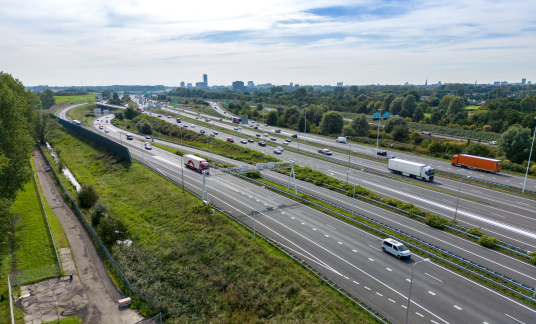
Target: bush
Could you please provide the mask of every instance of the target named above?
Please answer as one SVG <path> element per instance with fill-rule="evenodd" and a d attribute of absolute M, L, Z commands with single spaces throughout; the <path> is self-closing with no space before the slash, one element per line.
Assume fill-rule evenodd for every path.
<path fill-rule="evenodd" d="M 479 227 L 476 227 L 472 228 L 468 230 L 467 229 L 467 233 L 478 236 L 480 236 L 480 237 L 484 235 L 482 231 L 481 231 Z"/>
<path fill-rule="evenodd" d="M 532 264 L 536 265 L 536 251 L 531 251 L 529 255 L 530 255 L 532 259 L 531 262 Z"/>
<path fill-rule="evenodd" d="M 83 185 L 77 197 L 80 207 L 85 208 L 91 208 L 97 201 L 99 197 L 98 194 L 91 184 L 87 185 Z"/>
<path fill-rule="evenodd" d="M 120 219 L 111 216 L 107 216 L 102 219 L 100 224 L 98 227 L 98 233 L 101 240 L 104 244 L 109 245 L 115 244 L 119 240 L 124 240 L 129 238 L 127 228 L 124 222 Z"/>
<path fill-rule="evenodd" d="M 479 244 L 485 247 L 492 248 L 494 248 L 494 245 L 500 242 L 499 241 L 497 238 L 488 236 L 487 235 L 483 235 L 479 240 Z"/>
<path fill-rule="evenodd" d="M 408 132 L 409 132 L 408 128 L 402 125 L 396 125 L 393 129 L 391 133 L 391 137 L 395 140 L 401 142 L 406 140 Z"/>
<path fill-rule="evenodd" d="M 180 150 L 176 150 L 175 153 L 176 155 L 183 156 L 187 154 L 186 152 Z"/>
<path fill-rule="evenodd" d="M 94 206 L 91 213 L 91 222 L 93 226 L 97 227 L 100 223 L 102 218 L 107 216 L 109 213 L 108 205 L 101 200 L 98 200 Z"/>
<path fill-rule="evenodd" d="M 449 221 L 445 218 L 438 215 L 433 214 L 427 216 L 426 224 L 432 227 L 440 229 L 444 229 L 444 227 L 448 222 Z"/>
<path fill-rule="evenodd" d="M 421 143 L 421 147 L 425 149 L 427 149 L 430 144 L 430 141 L 428 140 L 423 140 Z"/>
<path fill-rule="evenodd" d="M 441 143 L 437 141 L 432 141 L 428 146 L 428 151 L 431 153 L 440 153 L 443 151 L 443 147 Z"/>
<path fill-rule="evenodd" d="M 418 145 L 422 143 L 424 139 L 423 138 L 422 136 L 415 136 L 413 139 L 414 142 Z"/>

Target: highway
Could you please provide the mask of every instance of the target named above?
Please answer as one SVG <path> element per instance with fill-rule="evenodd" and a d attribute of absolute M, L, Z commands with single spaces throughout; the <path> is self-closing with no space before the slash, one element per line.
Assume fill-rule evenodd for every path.
<path fill-rule="evenodd" d="M 407 261 L 401 261 L 380 251 L 380 239 L 343 222 L 237 178 L 209 177 L 207 181 L 209 196 L 212 201 L 252 225 L 253 190 L 256 190 L 257 230 L 286 246 L 328 276 L 338 284 L 396 323 L 403 323 L 411 268 L 420 259 L 417 255 Z M 515 320 L 527 323 L 536 315 L 534 310 L 433 263 L 422 263 L 416 267 L 410 310 L 410 323 L 519 323 Z M 156 148 L 150 151 L 144 150 L 141 142 L 127 141 L 123 139 L 122 143 L 129 148 L 134 159 L 141 160 L 180 182 L 182 166 L 178 155 Z M 201 176 L 192 170 L 184 169 L 185 187 L 200 193 Z M 102 134 L 118 139 L 122 131 L 110 125 L 108 134 L 101 131 Z M 197 150 L 177 146 L 182 150 L 193 153 Z"/>

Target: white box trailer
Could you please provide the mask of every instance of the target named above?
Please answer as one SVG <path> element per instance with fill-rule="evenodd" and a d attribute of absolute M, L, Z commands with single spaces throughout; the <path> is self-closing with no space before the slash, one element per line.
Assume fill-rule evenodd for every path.
<path fill-rule="evenodd" d="M 395 158 L 388 160 L 388 169 L 395 173 L 425 181 L 433 181 L 434 177 L 434 169 L 431 167 L 425 164 L 409 161 Z"/>
<path fill-rule="evenodd" d="M 196 170 L 198 172 L 204 172 L 209 173 L 210 171 L 209 163 L 203 158 L 195 156 L 195 155 L 188 154 L 183 156 L 183 161 L 186 167 Z"/>

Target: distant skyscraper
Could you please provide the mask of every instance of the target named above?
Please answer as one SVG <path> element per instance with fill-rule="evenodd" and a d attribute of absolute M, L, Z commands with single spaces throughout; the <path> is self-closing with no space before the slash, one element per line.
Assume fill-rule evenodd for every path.
<path fill-rule="evenodd" d="M 343 82 L 337 82 L 337 87 L 343 87 Z"/>
<path fill-rule="evenodd" d="M 531 81 L 528 81 L 527 84 L 531 84 Z"/>
<path fill-rule="evenodd" d="M 254 82 L 252 81 L 248 81 L 248 82 L 247 86 L 250 87 L 254 87 Z"/>
<path fill-rule="evenodd" d="M 524 85 L 526 84 L 526 78 L 523 78 L 521 84 Z"/>
<path fill-rule="evenodd" d="M 240 81 L 236 81 L 232 83 L 232 86 L 233 90 L 239 91 L 243 91 L 244 89 L 244 82 Z"/>
<path fill-rule="evenodd" d="M 477 80 L 475 80 L 475 85 L 477 85 Z"/>
<path fill-rule="evenodd" d="M 293 85 L 293 82 L 290 82 L 290 86 L 292 89 Z"/>
<path fill-rule="evenodd" d="M 203 74 L 203 81 L 208 87 L 208 79 L 207 74 Z"/>
<path fill-rule="evenodd" d="M 187 83 L 187 88 L 192 88 L 192 83 Z"/>
<path fill-rule="evenodd" d="M 180 87 L 183 88 L 185 87 L 185 83 L 183 80 L 180 84 Z"/>

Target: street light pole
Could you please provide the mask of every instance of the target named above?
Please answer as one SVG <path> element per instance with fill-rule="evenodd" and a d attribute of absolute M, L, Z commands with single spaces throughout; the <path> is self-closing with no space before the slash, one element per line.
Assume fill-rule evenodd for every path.
<path fill-rule="evenodd" d="M 425 259 L 415 263 L 412 269 L 412 273 L 410 283 L 410 287 L 408 299 L 408 303 L 406 308 L 407 312 L 406 313 L 405 324 L 409 323 L 408 322 L 408 318 L 410 302 L 412 285 L 413 281 L 413 272 L 416 265 L 422 262 L 428 262 L 431 260 L 427 258 L 428 259 Z"/>
<path fill-rule="evenodd" d="M 181 156 L 181 172 L 182 180 L 182 184 L 183 194 L 184 192 L 184 175 L 183 177 L 184 172 L 182 171 L 184 171 L 183 156 Z"/>
<path fill-rule="evenodd" d="M 309 104 L 305 104 L 304 117 L 304 144 L 305 142 L 306 126 L 306 113 L 308 105 Z"/>
<path fill-rule="evenodd" d="M 349 168 L 350 164 L 350 159 L 351 145 L 351 141 L 350 144 L 350 149 L 348 155 L 348 161 L 347 176 L 347 182 L 346 182 L 348 185 L 348 173 L 350 172 Z"/>
<path fill-rule="evenodd" d="M 460 181 L 459 190 L 457 198 L 456 210 L 455 211 L 454 224 L 456 223 L 457 211 L 458 207 L 459 199 L 461 188 L 461 186 L 463 177 L 464 176 L 460 177 Z M 469 176 L 467 176 L 467 178 L 472 178 Z"/>
<path fill-rule="evenodd" d="M 256 228 L 255 230 L 256 218 L 256 189 L 258 189 L 259 188 L 255 188 L 254 191 L 254 212 L 253 210 L 254 214 L 254 241 L 256 237 Z M 265 186 L 261 186 L 260 188 L 265 188 Z"/>
<path fill-rule="evenodd" d="M 378 120 L 378 127 L 377 138 L 377 142 L 376 153 L 378 152 L 379 140 L 379 131 L 381 119 L 381 111 L 384 109 L 378 109 L 380 113 L 380 116 Z"/>
<path fill-rule="evenodd" d="M 526 173 L 524 181 L 522 193 L 524 193 L 527 178 L 530 165 L 530 163 L 533 147 L 534 143 L 534 139 L 536 136 L 536 125 L 535 127 L 535 131 L 533 135 L 533 140 L 531 146 L 531 150 L 529 154 L 529 159 L 528 161 Z M 536 117 L 533 119 L 536 120 Z"/>

